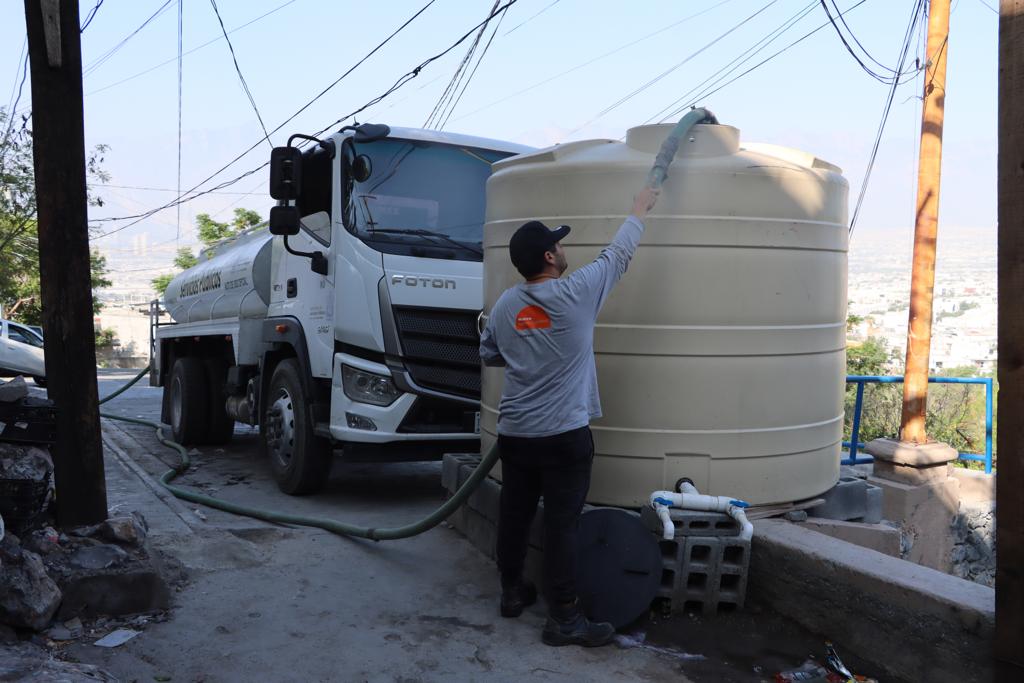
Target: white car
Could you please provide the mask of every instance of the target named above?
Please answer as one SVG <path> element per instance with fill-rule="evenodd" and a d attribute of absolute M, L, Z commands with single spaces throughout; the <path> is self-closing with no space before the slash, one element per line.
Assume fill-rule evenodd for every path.
<path fill-rule="evenodd" d="M 21 375 L 32 377 L 37 385 L 45 386 L 45 363 L 42 337 L 27 326 L 6 320 L 0 320 L 0 378 Z"/>

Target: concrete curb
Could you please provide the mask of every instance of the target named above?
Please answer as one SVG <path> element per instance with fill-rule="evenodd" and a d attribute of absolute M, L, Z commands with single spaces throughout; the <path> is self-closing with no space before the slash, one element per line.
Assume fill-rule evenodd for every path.
<path fill-rule="evenodd" d="M 749 579 L 750 597 L 767 604 L 811 630 L 828 635 L 842 649 L 850 649 L 902 679 L 938 683 L 961 681 L 990 681 L 993 677 L 991 660 L 995 597 L 993 589 L 842 541 L 797 525 L 779 520 L 756 521 Z"/>

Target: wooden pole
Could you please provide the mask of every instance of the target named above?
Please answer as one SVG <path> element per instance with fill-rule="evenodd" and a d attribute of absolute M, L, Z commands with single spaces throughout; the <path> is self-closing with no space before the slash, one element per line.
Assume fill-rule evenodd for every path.
<path fill-rule="evenodd" d="M 77 0 L 25 0 L 32 91 L 34 156 L 45 360 L 49 395 L 57 407 L 57 440 L 53 447 L 58 525 L 66 528 L 99 522 L 108 516 L 98 406 L 87 212 L 81 53 L 78 4 Z"/>
<path fill-rule="evenodd" d="M 929 441 L 925 430 L 932 318 L 932 305 L 934 284 L 945 95 L 945 84 L 948 43 L 950 0 L 931 0 L 930 5 L 926 54 L 928 58 L 923 96 L 922 118 L 911 292 L 906 357 L 904 391 L 900 436 L 902 441 L 923 444 Z"/>
<path fill-rule="evenodd" d="M 998 203 L 998 406 L 999 426 L 997 435 L 998 473 L 996 477 L 997 566 L 996 577 L 996 638 L 997 680 L 1024 680 L 1024 333 L 1024 170 L 1024 120 L 1021 113 L 1024 108 L 1024 0 L 1001 0 L 999 26 Z"/>

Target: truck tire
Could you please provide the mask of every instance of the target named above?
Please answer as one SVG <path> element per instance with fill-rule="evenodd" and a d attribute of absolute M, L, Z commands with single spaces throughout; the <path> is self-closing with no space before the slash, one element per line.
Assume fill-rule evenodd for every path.
<path fill-rule="evenodd" d="M 299 366 L 295 359 L 288 358 L 278 364 L 273 372 L 265 402 L 264 427 L 266 449 L 269 456 L 272 471 L 280 489 L 291 496 L 312 493 L 322 488 L 328 478 L 332 460 L 332 451 L 328 441 L 315 435 L 306 396 L 304 395 Z"/>
<path fill-rule="evenodd" d="M 184 445 L 199 444 L 203 443 L 207 435 L 208 425 L 209 391 L 205 367 L 201 358 L 187 356 L 178 359 L 172 368 L 170 380 L 164 391 L 170 392 L 169 403 L 169 412 L 170 424 L 175 441 Z"/>
<path fill-rule="evenodd" d="M 208 358 L 204 360 L 205 365 L 207 385 L 209 389 L 209 422 L 205 443 L 213 445 L 220 445 L 228 443 L 232 439 L 234 428 L 234 419 L 227 414 L 225 407 L 226 397 L 224 393 L 224 385 L 227 379 L 228 364 L 223 360 L 218 358 Z"/>

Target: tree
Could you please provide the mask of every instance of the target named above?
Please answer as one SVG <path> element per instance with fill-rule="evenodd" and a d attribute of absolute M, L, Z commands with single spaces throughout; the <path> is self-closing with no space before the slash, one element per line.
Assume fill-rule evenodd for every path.
<path fill-rule="evenodd" d="M 257 211 L 238 207 L 234 211 L 234 219 L 229 223 L 215 221 L 206 213 L 196 215 L 197 234 L 201 243 L 207 247 L 220 241 L 234 236 L 261 223 L 262 219 Z M 194 266 L 200 261 L 188 247 L 179 248 L 173 264 L 180 270 L 185 270 Z M 166 291 L 167 287 L 176 274 L 172 273 L 164 273 L 152 279 L 151 283 L 155 291 L 162 297 Z"/>
<path fill-rule="evenodd" d="M 36 211 L 36 194 L 32 150 L 32 134 L 27 117 L 23 117 L 20 123 L 11 119 L 6 109 L 0 108 L 0 300 L 6 316 L 17 319 L 27 324 L 40 324 L 41 318 Z M 98 145 L 87 156 L 87 178 L 92 182 L 106 182 L 110 177 L 102 168 L 105 153 L 110 149 L 105 145 Z M 106 258 L 94 251 L 91 256 L 92 291 L 111 286 L 107 278 Z M 91 206 L 102 206 L 102 199 L 90 193 L 89 200 Z M 94 311 L 98 312 L 102 306 L 94 297 Z"/>

